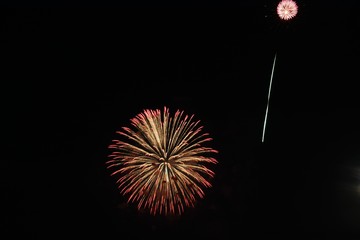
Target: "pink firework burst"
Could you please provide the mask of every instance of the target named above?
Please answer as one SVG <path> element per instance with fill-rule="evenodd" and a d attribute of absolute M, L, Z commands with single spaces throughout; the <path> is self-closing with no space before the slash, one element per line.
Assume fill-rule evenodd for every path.
<path fill-rule="evenodd" d="M 298 11 L 298 8 L 297 3 L 291 0 L 283 0 L 278 4 L 277 8 L 277 12 L 279 17 L 283 20 L 289 20 L 293 18 L 297 15 Z"/>

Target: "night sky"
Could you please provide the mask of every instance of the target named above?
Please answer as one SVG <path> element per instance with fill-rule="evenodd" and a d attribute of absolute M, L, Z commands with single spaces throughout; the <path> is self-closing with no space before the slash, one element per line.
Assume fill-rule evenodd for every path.
<path fill-rule="evenodd" d="M 2 159 L 1 178 L 3 233 L 9 233 L 15 238 L 38 239 L 77 238 L 120 239 L 134 237 L 146 238 L 201 237 L 256 239 L 275 237 L 279 239 L 323 239 L 333 236 L 341 236 L 347 240 L 360 235 L 360 100 L 359 96 L 360 38 L 360 4 L 355 1 L 298 1 L 299 13 L 293 20 L 286 22 L 279 21 L 275 10 L 278 2 L 270 0 L 238 1 L 193 1 L 115 3 L 107 1 L 41 2 L 14 1 L 1 4 L 1 77 L 3 137 L 5 149 Z M 195 208 L 186 210 L 181 217 L 150 216 L 147 212 L 137 211 L 135 204 L 127 204 L 105 165 L 109 151 L 108 146 L 120 128 L 129 125 L 130 119 L 145 109 L 161 109 L 169 106 L 171 114 L 179 109 L 196 116 L 213 139 L 212 147 L 218 150 L 213 187 L 205 190 L 205 198 L 198 201 Z M 273 80 L 265 142 L 261 142 L 263 124 L 272 65 L 276 52 L 277 56 Z"/>

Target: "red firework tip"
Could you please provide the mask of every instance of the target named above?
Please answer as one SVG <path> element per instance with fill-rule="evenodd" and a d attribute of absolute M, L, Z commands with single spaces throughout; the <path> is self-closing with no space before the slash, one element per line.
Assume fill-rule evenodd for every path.
<path fill-rule="evenodd" d="M 283 0 L 278 4 L 277 9 L 277 13 L 279 17 L 283 20 L 289 20 L 293 18 L 297 15 L 298 11 L 298 7 L 296 3 L 292 0 Z"/>

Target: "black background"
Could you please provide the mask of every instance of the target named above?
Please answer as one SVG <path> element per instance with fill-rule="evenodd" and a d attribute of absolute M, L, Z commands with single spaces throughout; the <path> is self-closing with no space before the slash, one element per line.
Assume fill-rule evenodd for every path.
<path fill-rule="evenodd" d="M 360 221 L 359 83 L 359 5 L 353 1 L 345 4 L 332 1 L 298 1 L 299 13 L 295 19 L 284 23 L 277 18 L 275 10 L 277 1 L 161 2 L 55 2 L 25 2 L 15 1 L 1 6 L 2 111 L 4 144 L 10 154 L 3 158 L 2 179 L 4 229 L 14 237 L 25 237 L 30 239 L 79 238 L 121 239 L 131 237 L 169 238 L 178 237 L 203 237 L 255 239 L 269 237 L 288 239 L 323 239 L 333 236 L 354 237 L 358 234 Z M 219 151 L 213 184 L 194 209 L 187 209 L 181 217 L 150 216 L 145 212 L 139 212 L 120 195 L 105 165 L 109 151 L 107 147 L 116 136 L 115 131 L 129 124 L 129 120 L 145 108 L 161 108 L 168 106 L 171 112 L 180 109 L 197 117 L 213 138 L 213 147 Z M 265 140 L 261 143 L 261 138 L 271 70 L 275 53 L 277 54 Z"/>

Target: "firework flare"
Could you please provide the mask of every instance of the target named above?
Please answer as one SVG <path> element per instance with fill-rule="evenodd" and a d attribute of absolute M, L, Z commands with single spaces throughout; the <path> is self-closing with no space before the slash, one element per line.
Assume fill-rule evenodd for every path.
<path fill-rule="evenodd" d="M 279 17 L 283 20 L 289 20 L 293 18 L 297 15 L 298 11 L 298 8 L 297 3 L 291 0 L 283 0 L 278 4 L 277 8 L 277 12 Z"/>
<path fill-rule="evenodd" d="M 292 0 L 282 0 L 278 3 L 277 8 L 277 12 L 279 17 L 283 20 L 287 21 L 292 19 L 297 15 L 298 11 L 298 5 Z M 275 53 L 271 74 L 269 88 L 266 108 L 264 121 L 262 135 L 262 142 L 264 142 L 265 136 L 266 126 L 268 115 L 269 108 L 269 104 L 273 79 L 274 72 L 276 60 L 277 58 L 277 53 Z"/>
<path fill-rule="evenodd" d="M 113 169 L 111 175 L 118 176 L 117 183 L 121 193 L 127 197 L 128 202 L 137 202 L 137 209 L 147 209 L 151 214 L 176 215 L 181 215 L 186 207 L 194 207 L 198 198 L 203 198 L 205 194 L 203 189 L 211 187 L 210 180 L 216 175 L 208 166 L 219 162 L 210 155 L 219 152 L 211 147 L 206 147 L 207 142 L 212 141 L 208 133 L 202 133 L 203 126 L 199 125 L 200 121 L 193 121 L 195 115 L 185 115 L 183 111 L 177 110 L 174 116 L 170 116 L 169 109 L 165 106 L 162 113 L 159 109 L 153 110 L 147 109 L 130 120 L 132 128 L 124 127 L 118 133 L 122 139 L 114 140 L 109 147 L 113 151 L 109 156 L 110 160 L 106 162 L 109 169 Z"/>

